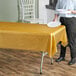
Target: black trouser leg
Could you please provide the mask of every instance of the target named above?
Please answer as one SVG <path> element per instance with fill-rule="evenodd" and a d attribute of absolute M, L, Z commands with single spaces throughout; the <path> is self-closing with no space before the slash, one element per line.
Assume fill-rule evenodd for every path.
<path fill-rule="evenodd" d="M 65 57 L 66 51 L 66 47 L 65 47 L 61 45 L 60 57 Z"/>
<path fill-rule="evenodd" d="M 71 53 L 71 58 L 75 58 L 76 57 L 76 18 L 60 18 L 61 23 L 66 26 L 67 37 L 68 37 L 69 46 L 70 46 L 70 53 Z M 61 55 L 62 55 L 62 52 Z M 62 49 L 62 48 L 61 49 Z M 62 50 L 61 50 L 62 51 Z"/>
<path fill-rule="evenodd" d="M 70 33 L 69 44 L 70 48 L 71 58 L 75 58 L 76 56 L 76 33 L 72 32 Z"/>

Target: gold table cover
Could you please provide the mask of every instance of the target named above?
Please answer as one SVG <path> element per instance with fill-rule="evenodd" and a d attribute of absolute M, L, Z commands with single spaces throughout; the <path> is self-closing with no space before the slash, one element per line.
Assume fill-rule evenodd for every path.
<path fill-rule="evenodd" d="M 61 25 L 63 26 L 54 27 L 56 28 L 51 28 L 46 25 L 42 24 L 33 24 L 21 23 L 5 22 L 0 22 L 0 48 L 5 48 L 16 49 L 20 49 L 34 51 L 39 51 L 48 52 L 49 57 L 53 57 L 57 51 L 57 48 L 56 47 L 58 42 L 61 41 L 62 41 L 62 44 L 65 45 L 67 44 L 67 38 L 65 28 L 65 26 Z"/>

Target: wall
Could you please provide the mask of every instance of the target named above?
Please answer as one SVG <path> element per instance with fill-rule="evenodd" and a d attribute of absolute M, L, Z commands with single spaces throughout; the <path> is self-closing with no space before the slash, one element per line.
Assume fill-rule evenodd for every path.
<path fill-rule="evenodd" d="M 50 8 L 51 9 L 47 9 L 45 6 L 45 5 L 49 5 L 49 0 L 39 0 L 39 18 L 42 19 L 43 19 L 45 25 L 46 24 L 50 22 L 54 19 L 55 11 Z"/>
<path fill-rule="evenodd" d="M 0 0 L 0 21 L 5 21 L 5 22 L 17 22 L 18 21 L 18 6 L 17 6 L 17 0 Z M 52 13 L 47 11 L 47 9 L 45 8 L 45 5 L 48 5 L 49 4 L 49 0 L 39 0 L 39 7 L 38 8 L 39 8 L 39 17 L 40 19 L 43 19 L 44 23 L 46 24 L 48 20 L 48 19 L 51 19 L 49 16 L 51 15 L 52 18 L 52 14 L 51 14 Z M 38 11 L 36 9 L 37 13 L 36 13 L 38 15 Z M 36 4 L 38 4 L 38 2 Z M 49 13 L 48 15 L 47 13 Z M 37 8 L 37 7 L 36 7 Z M 38 16 L 37 16 L 38 17 Z M 48 17 L 49 17 L 49 18 Z"/>
<path fill-rule="evenodd" d="M 17 0 L 0 0 L 0 21 L 2 21 L 9 22 L 7 21 L 12 22 L 16 22 L 18 20 L 18 16 L 17 5 Z"/>
<path fill-rule="evenodd" d="M 49 3 L 49 0 L 39 0 L 39 18 L 43 20 L 44 24 L 47 24 L 47 10 L 45 6 L 46 5 L 50 4 Z"/>
<path fill-rule="evenodd" d="M 55 11 L 51 9 L 47 9 L 47 23 L 51 22 L 51 20 L 52 22 L 55 16 Z"/>

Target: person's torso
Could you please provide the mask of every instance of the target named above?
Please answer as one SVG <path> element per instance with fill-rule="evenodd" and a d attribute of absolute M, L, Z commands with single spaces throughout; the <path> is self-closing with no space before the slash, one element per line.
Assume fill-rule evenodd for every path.
<path fill-rule="evenodd" d="M 60 2 L 59 9 L 72 10 L 76 10 L 76 0 L 58 0 L 60 1 L 59 4 Z M 76 14 L 66 14 L 68 13 L 62 14 L 63 13 L 59 14 L 61 17 L 76 17 Z"/>

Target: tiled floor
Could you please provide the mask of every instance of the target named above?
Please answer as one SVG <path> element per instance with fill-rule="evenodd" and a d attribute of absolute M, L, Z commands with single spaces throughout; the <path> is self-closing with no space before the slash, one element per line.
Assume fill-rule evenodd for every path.
<path fill-rule="evenodd" d="M 44 57 L 43 74 L 41 75 L 39 74 L 40 70 L 41 53 L 27 51 L 17 50 L 12 50 L 8 49 L 10 50 L 4 49 L 0 49 L 0 76 L 76 76 L 76 65 L 71 66 L 67 65 L 68 61 L 70 60 L 69 49 L 68 47 L 67 49 L 66 60 L 65 62 L 63 61 L 59 63 L 56 63 L 55 60 L 58 56 L 59 55 L 59 51 L 55 56 L 54 59 L 54 63 L 53 65 L 49 64 L 52 62 L 50 62 L 50 58 L 47 56 Z"/>

